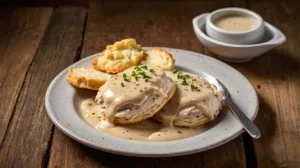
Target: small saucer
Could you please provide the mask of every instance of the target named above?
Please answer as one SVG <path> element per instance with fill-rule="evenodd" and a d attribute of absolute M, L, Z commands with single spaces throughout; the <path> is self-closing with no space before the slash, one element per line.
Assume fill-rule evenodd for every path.
<path fill-rule="evenodd" d="M 284 43 L 286 39 L 285 35 L 279 30 L 270 24 L 264 21 L 265 30 L 263 39 L 261 43 L 255 44 L 243 45 L 231 44 L 218 41 L 211 38 L 207 35 L 205 29 L 206 19 L 209 13 L 205 13 L 194 18 L 193 21 L 193 27 L 196 35 L 200 42 L 211 51 L 216 54 L 217 54 L 220 59 L 230 62 L 245 62 L 265 53 L 270 50 Z"/>

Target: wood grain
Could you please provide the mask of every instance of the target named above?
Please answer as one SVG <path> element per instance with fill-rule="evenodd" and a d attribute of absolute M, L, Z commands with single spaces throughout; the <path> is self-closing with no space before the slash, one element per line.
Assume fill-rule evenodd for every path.
<path fill-rule="evenodd" d="M 20 8 L 18 9 L 4 9 L 0 11 L 0 68 L 0 132 L 0 144 L 2 144 L 8 126 L 17 100 L 24 81 L 25 77 L 41 39 L 48 24 L 52 12 L 52 8 Z"/>
<path fill-rule="evenodd" d="M 252 0 L 248 2 L 248 7 L 258 13 L 268 22 L 280 29 L 287 37 L 287 41 L 284 45 L 261 56 L 249 62 L 240 64 L 231 64 L 249 79 L 258 94 L 260 103 L 260 109 L 255 121 L 262 133 L 262 137 L 258 140 L 253 140 L 258 167 L 290 167 L 292 168 L 300 166 L 300 146 L 298 145 L 300 141 L 300 117 L 299 113 L 300 109 L 299 101 L 300 97 L 300 50 L 298 46 L 300 40 L 300 36 L 297 32 L 300 27 L 299 9 L 296 1 L 278 1 L 274 2 L 266 1 L 256 1 Z M 211 53 L 206 49 L 207 53 Z"/>
<path fill-rule="evenodd" d="M 287 42 L 280 47 L 266 54 L 260 59 L 254 61 L 256 69 L 252 68 L 253 72 L 258 74 L 251 80 L 256 87 L 261 99 L 262 108 L 256 122 L 262 130 L 262 138 L 254 142 L 257 157 L 258 167 L 286 167 L 295 168 L 300 166 L 300 106 L 299 102 L 300 98 L 300 51 L 299 47 L 300 35 L 298 32 L 300 28 L 300 19 L 298 2 L 294 1 L 278 1 L 270 3 L 266 2 L 249 1 L 249 8 L 257 12 L 262 15 L 264 19 L 280 29 L 287 37 Z"/>
<path fill-rule="evenodd" d="M 208 12 L 218 8 L 229 6 L 243 6 L 246 4 L 242 1 L 225 1 L 203 1 L 199 2 L 195 1 L 183 2 L 184 1 L 144 2 L 135 1 L 133 4 L 129 1 L 121 2 L 92 2 L 90 5 L 83 49 L 81 58 L 85 57 L 103 50 L 106 45 L 127 37 L 131 37 L 136 38 L 138 42 L 144 46 L 161 46 L 179 48 L 190 50 L 197 52 L 204 52 L 200 43 L 196 38 L 192 29 L 192 18 L 202 13 Z M 215 149 L 201 153 L 181 157 L 163 158 L 157 159 L 128 157 L 111 154 L 95 150 L 80 144 L 72 140 L 56 129 L 54 135 L 50 159 L 48 167 L 118 167 L 122 166 L 135 167 L 185 167 L 189 164 L 189 167 L 245 167 L 245 158 L 242 139 L 240 137 L 233 141 Z"/>
<path fill-rule="evenodd" d="M 71 64 L 76 56 L 77 51 L 81 44 L 82 34 L 86 14 L 86 10 L 83 8 L 67 7 L 59 7 L 54 10 L 49 25 L 35 55 L 34 59 L 26 76 L 24 85 L 14 111 L 14 115 L 11 120 L 7 133 L 0 150 L 0 167 L 42 167 L 43 165 L 47 165 L 47 151 L 51 144 L 51 134 L 53 131 L 53 125 L 46 113 L 44 106 L 44 97 L 46 89 L 51 81 L 62 69 Z"/>

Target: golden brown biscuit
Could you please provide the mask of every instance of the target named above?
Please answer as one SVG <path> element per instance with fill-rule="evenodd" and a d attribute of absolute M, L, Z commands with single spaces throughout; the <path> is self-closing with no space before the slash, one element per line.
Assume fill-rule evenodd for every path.
<path fill-rule="evenodd" d="M 93 59 L 92 64 L 95 69 L 115 74 L 116 73 L 121 72 L 132 66 L 137 65 L 144 57 L 145 53 L 143 49 L 142 49 L 140 45 L 136 44 L 136 40 L 131 38 L 129 38 L 114 43 L 113 45 L 108 45 L 104 51 Z"/>
<path fill-rule="evenodd" d="M 71 84 L 76 87 L 88 89 L 93 90 L 98 90 L 100 86 L 101 86 L 105 83 L 108 78 L 112 76 L 112 75 L 96 70 L 92 68 L 86 67 L 73 67 L 75 68 L 70 68 L 67 75 L 67 81 Z"/>
<path fill-rule="evenodd" d="M 179 70 L 176 70 L 172 72 L 166 72 L 168 76 L 176 82 L 176 91 L 174 95 L 163 108 L 159 112 L 155 114 L 154 119 L 155 119 L 161 122 L 165 125 L 172 125 L 186 127 L 195 127 L 206 124 L 208 122 L 213 120 L 217 117 L 222 106 L 221 100 L 221 96 L 219 92 L 215 86 L 204 79 L 193 74 L 187 72 L 183 72 Z"/>
<path fill-rule="evenodd" d="M 135 66 L 137 67 L 132 67 L 123 72 L 116 75 L 112 78 L 108 79 L 106 83 L 100 88 L 95 99 L 100 106 L 100 115 L 102 115 L 102 120 L 107 121 L 111 123 L 124 125 L 136 123 L 151 117 L 161 109 L 168 101 L 173 95 L 176 89 L 175 83 L 169 78 L 166 75 L 162 69 L 153 69 L 146 66 Z M 140 68 L 142 67 L 146 69 Z"/>
<path fill-rule="evenodd" d="M 151 50 L 147 51 L 146 54 L 145 58 L 142 60 L 141 64 L 154 66 L 155 67 L 160 68 L 166 71 L 170 71 L 174 70 L 174 65 L 175 61 L 172 56 L 168 51 L 164 50 L 159 47 L 156 47 Z"/>

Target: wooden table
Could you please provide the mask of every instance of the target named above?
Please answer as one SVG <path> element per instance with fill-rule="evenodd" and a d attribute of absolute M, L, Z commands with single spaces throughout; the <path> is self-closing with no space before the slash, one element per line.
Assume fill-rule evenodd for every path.
<path fill-rule="evenodd" d="M 61 6 L 57 7 L 36 7 L 0 8 L 0 146 L 0 167 L 27 167 L 31 168 L 44 167 L 126 167 L 194 167 L 216 168 L 221 167 L 288 167 L 293 168 L 300 167 L 300 65 L 300 9 L 297 1 L 293 1 L 217 0 L 211 1 L 135 1 L 117 1 L 90 2 L 88 7 Z M 262 132 L 262 137 L 258 140 L 253 140 L 245 133 L 229 143 L 208 151 L 187 156 L 168 158 L 138 158 L 121 156 L 98 151 L 77 143 L 66 136 L 54 126 L 48 117 L 44 105 L 44 98 L 47 87 L 53 78 L 63 69 L 82 58 L 103 50 L 106 45 L 118 40 L 128 37 L 136 38 L 138 42 L 144 46 L 161 46 L 184 49 L 206 54 L 214 57 L 196 38 L 192 29 L 192 18 L 202 13 L 229 6 L 236 6 L 248 8 L 260 14 L 264 19 L 277 27 L 287 35 L 287 42 L 280 47 L 264 55 L 249 62 L 240 64 L 230 64 L 248 78 L 257 91 L 260 102 L 260 108 L 255 122 Z"/>

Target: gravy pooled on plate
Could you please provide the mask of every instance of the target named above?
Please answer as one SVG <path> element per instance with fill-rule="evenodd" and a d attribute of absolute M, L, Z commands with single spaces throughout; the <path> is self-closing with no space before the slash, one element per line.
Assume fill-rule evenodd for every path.
<path fill-rule="evenodd" d="M 108 80 L 106 84 L 100 88 L 96 99 L 97 103 L 92 99 L 88 99 L 82 102 L 81 107 L 81 114 L 86 121 L 92 126 L 98 130 L 120 138 L 141 141 L 169 141 L 187 138 L 201 133 L 204 129 L 199 126 L 204 124 L 209 121 L 213 120 L 218 113 L 220 108 L 220 101 L 213 107 L 213 100 L 217 100 L 213 86 L 205 80 L 193 74 L 187 73 L 177 70 L 168 73 L 168 78 L 163 71 L 144 68 L 145 70 L 132 71 L 132 69 L 123 73 L 119 74 L 112 79 Z M 133 118 L 139 117 L 142 115 L 148 115 L 147 111 L 155 110 L 155 116 L 152 120 L 152 115 L 144 119 L 139 120 L 132 123 L 128 122 Z M 149 77 L 142 77 L 138 80 L 135 79 L 137 73 L 141 73 L 142 75 L 149 74 Z M 170 95 L 170 86 L 172 85 L 177 88 Z M 123 120 L 124 115 L 131 117 L 127 120 Z M 177 124 L 182 119 L 184 124 Z M 115 120 L 121 118 L 122 122 Z M 134 77 L 128 77 L 132 73 Z M 180 115 L 184 116 L 183 120 Z M 165 103 L 167 105 L 162 108 Z"/>
<path fill-rule="evenodd" d="M 120 138 L 131 140 L 143 141 L 154 142 L 169 141 L 187 138 L 197 135 L 204 131 L 204 128 L 200 127 L 191 128 L 175 127 L 166 127 L 159 123 L 150 119 L 145 120 L 138 123 L 133 124 L 129 125 L 117 125 L 113 127 L 109 128 L 105 127 L 98 127 L 98 125 L 101 121 L 101 117 L 99 114 L 99 106 L 92 97 L 82 102 L 80 109 L 81 109 L 81 114 L 85 121 L 90 125 L 100 131 Z"/>
<path fill-rule="evenodd" d="M 238 15 L 231 15 L 227 16 L 224 16 L 219 18 L 214 21 L 214 24 L 218 27 L 225 30 L 235 32 L 240 32 L 252 30 L 256 28 L 257 26 L 257 21 L 253 18 L 248 16 Z"/>

